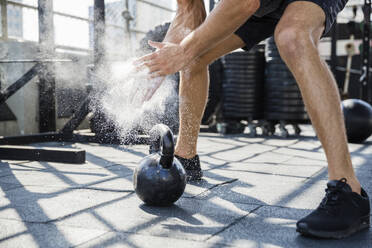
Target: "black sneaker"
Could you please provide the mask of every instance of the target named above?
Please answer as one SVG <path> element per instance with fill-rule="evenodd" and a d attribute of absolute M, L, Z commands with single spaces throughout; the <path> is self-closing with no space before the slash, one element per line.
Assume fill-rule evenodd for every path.
<path fill-rule="evenodd" d="M 201 180 L 201 179 L 203 175 L 200 164 L 199 156 L 197 154 L 195 157 L 188 159 L 183 158 L 176 155 L 175 156 L 180 162 L 183 166 L 186 172 L 187 176 L 187 181 L 192 181 Z"/>
<path fill-rule="evenodd" d="M 297 232 L 307 236 L 313 236 L 321 238 L 343 238 L 363 229 L 369 228 L 370 224 L 370 205 L 369 198 L 366 192 L 362 189 L 360 195 L 352 191 L 351 187 L 346 183 L 346 179 L 328 181 L 326 192 L 326 195 L 317 209 L 304 218 L 297 222 Z"/>

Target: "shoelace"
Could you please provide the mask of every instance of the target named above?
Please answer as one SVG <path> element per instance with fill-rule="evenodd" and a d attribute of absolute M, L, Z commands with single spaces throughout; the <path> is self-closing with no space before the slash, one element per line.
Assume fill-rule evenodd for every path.
<path fill-rule="evenodd" d="M 335 187 L 329 187 L 325 190 L 326 194 L 319 207 L 321 209 L 331 214 L 337 214 L 338 210 L 338 206 L 341 204 L 342 200 L 341 193 L 342 193 L 342 189 L 345 185 L 347 181 L 344 177 L 342 179 L 338 181 Z"/>

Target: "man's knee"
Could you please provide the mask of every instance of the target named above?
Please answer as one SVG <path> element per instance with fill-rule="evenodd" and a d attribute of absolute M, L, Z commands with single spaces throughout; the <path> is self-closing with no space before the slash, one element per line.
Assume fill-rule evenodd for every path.
<path fill-rule="evenodd" d="M 300 27 L 294 26 L 289 27 L 278 27 L 275 31 L 275 41 L 281 55 L 285 59 L 289 59 L 293 58 L 294 59 L 298 57 L 302 57 L 304 52 L 307 47 L 313 45 L 311 36 L 309 32 Z"/>

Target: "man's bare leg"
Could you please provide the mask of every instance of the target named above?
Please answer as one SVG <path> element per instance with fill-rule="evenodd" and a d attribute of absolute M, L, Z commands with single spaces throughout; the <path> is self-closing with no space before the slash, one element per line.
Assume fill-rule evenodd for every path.
<path fill-rule="evenodd" d="M 179 135 L 176 146 L 176 154 L 181 157 L 186 158 L 191 158 L 196 155 L 197 145 L 197 141 L 201 122 L 208 97 L 209 80 L 208 69 L 208 65 L 215 60 L 227 53 L 244 46 L 244 42 L 237 36 L 233 34 L 229 37 L 214 47 L 201 57 L 194 63 L 186 69 L 181 72 L 181 77 L 179 93 L 180 97 L 180 128 Z"/>
<path fill-rule="evenodd" d="M 356 177 L 353 169 L 349 152 L 338 90 L 336 84 L 335 80 L 325 63 L 320 57 L 317 46 L 324 29 L 325 15 L 321 8 L 312 2 L 300 1 L 292 3 L 288 6 L 275 31 L 275 39 L 281 55 L 293 74 L 300 88 L 306 107 L 311 119 L 312 123 L 325 151 L 328 163 L 329 180 L 338 180 L 345 177 L 354 192 L 360 193 L 361 189 L 360 183 Z"/>

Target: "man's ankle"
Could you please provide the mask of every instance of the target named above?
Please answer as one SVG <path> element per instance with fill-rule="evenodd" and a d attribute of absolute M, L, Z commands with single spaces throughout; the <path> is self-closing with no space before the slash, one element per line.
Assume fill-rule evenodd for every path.
<path fill-rule="evenodd" d="M 184 152 L 186 151 L 180 151 L 176 149 L 175 154 L 176 155 L 182 158 L 186 159 L 190 159 L 195 157 L 196 156 L 196 152 L 191 151 L 187 152 L 189 151 Z"/>
<path fill-rule="evenodd" d="M 347 184 L 351 187 L 352 191 L 356 193 L 361 194 L 361 185 L 359 181 L 358 180 L 358 179 L 350 177 L 331 177 L 330 175 L 329 180 L 340 180 L 342 178 L 346 178 L 347 182 Z"/>

